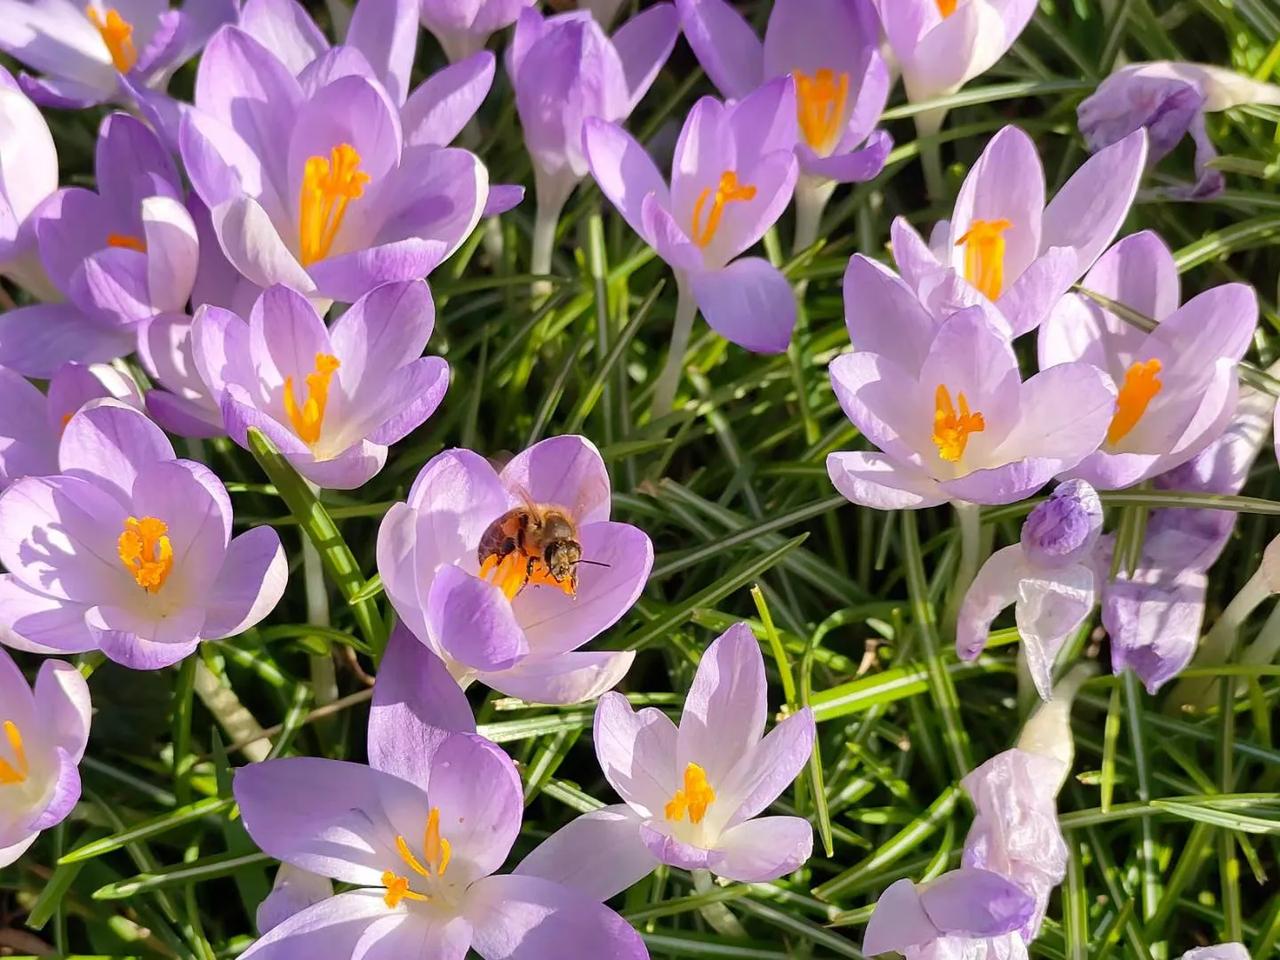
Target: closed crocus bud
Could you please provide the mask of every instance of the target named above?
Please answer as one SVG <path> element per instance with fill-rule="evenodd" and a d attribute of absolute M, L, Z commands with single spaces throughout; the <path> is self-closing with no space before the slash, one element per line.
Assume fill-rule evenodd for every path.
<path fill-rule="evenodd" d="M 1101 500 L 1091 485 L 1082 480 L 1069 480 L 1059 485 L 1045 501 L 1032 510 L 1022 528 L 1021 543 L 1026 559 L 1039 566 L 1055 568 L 1078 562 L 1091 553 L 1102 529 L 1103 515 Z"/>

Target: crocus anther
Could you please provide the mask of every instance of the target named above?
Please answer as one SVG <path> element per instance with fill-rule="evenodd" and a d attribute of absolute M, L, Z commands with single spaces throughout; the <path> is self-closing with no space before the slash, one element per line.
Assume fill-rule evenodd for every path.
<path fill-rule="evenodd" d="M 799 126 L 809 146 L 819 153 L 827 153 L 834 144 L 849 94 L 850 78 L 848 72 L 842 72 L 837 76 L 830 68 L 819 68 L 813 76 L 797 70 L 795 75 Z"/>
<path fill-rule="evenodd" d="M 1012 222 L 1003 218 L 995 221 L 974 220 L 969 229 L 955 244 L 965 246 L 965 279 L 991 300 L 998 299 L 1003 289 L 1004 275 L 1005 242 L 1003 233 L 1012 227 Z"/>
<path fill-rule="evenodd" d="M 173 548 L 167 535 L 167 523 L 149 515 L 140 519 L 130 516 L 124 522 L 124 529 L 117 541 L 118 552 L 121 562 L 139 586 L 149 593 L 157 593 L 164 584 L 173 567 Z"/>
<path fill-rule="evenodd" d="M 707 781 L 705 771 L 700 765 L 690 762 L 685 768 L 682 788 L 676 790 L 671 800 L 665 805 L 664 814 L 667 819 L 673 821 L 683 820 L 686 813 L 691 823 L 698 824 L 702 821 L 710 805 L 715 802 L 716 794 Z"/>
<path fill-rule="evenodd" d="M 3 725 L 5 736 L 14 756 L 14 765 L 0 757 L 0 785 L 15 785 L 25 782 L 30 772 L 21 734 L 16 724 L 10 720 L 6 720 Z"/>
<path fill-rule="evenodd" d="M 359 170 L 360 154 L 349 144 L 343 143 L 332 148 L 329 159 L 318 155 L 308 158 L 305 164 L 299 204 L 299 231 L 300 259 L 304 267 L 327 257 L 342 222 L 349 202 L 362 196 L 370 175 Z"/>
<path fill-rule="evenodd" d="M 478 574 L 481 580 L 488 580 L 492 573 L 492 583 L 501 590 L 508 600 L 513 600 L 528 581 L 528 559 L 523 553 L 517 550 L 500 559 L 496 554 L 488 556 L 481 565 Z"/>
<path fill-rule="evenodd" d="M 740 185 L 736 173 L 730 169 L 722 173 L 715 189 L 710 211 L 703 225 L 703 214 L 706 202 L 712 194 L 712 189 L 708 187 L 702 190 L 695 203 L 692 218 L 692 239 L 697 246 L 704 248 L 711 243 L 718 229 L 726 206 L 733 202 L 750 201 L 756 196 L 757 190 L 754 185 Z"/>
<path fill-rule="evenodd" d="M 85 8 L 86 15 L 100 34 L 109 51 L 115 70 L 125 74 L 136 64 L 138 57 L 132 38 L 133 26 L 121 17 L 118 11 L 113 8 L 107 8 L 104 16 L 94 6 L 90 5 Z"/>
<path fill-rule="evenodd" d="M 311 447 L 318 441 L 322 428 L 332 376 L 341 365 L 337 357 L 319 352 L 315 357 L 314 371 L 305 377 L 307 389 L 305 401 L 299 406 L 295 396 L 293 376 L 285 376 L 283 399 L 285 411 L 298 437 Z"/>
<path fill-rule="evenodd" d="M 1116 410 L 1107 432 L 1107 442 L 1113 444 L 1117 443 L 1135 427 L 1145 412 L 1150 402 L 1162 390 L 1163 384 L 1157 377 L 1162 368 L 1161 361 L 1153 358 L 1144 362 L 1140 361 L 1133 363 L 1128 369 L 1117 397 Z"/>
<path fill-rule="evenodd" d="M 419 859 L 412 851 L 403 836 L 396 836 L 396 847 L 401 857 L 413 872 L 427 879 L 443 877 L 451 858 L 451 847 L 449 841 L 440 837 L 439 824 L 440 815 L 438 807 L 432 807 L 429 812 L 423 843 L 423 860 Z M 387 890 L 383 900 L 388 907 L 394 909 L 404 899 L 424 903 L 430 900 L 429 896 L 410 889 L 408 878 L 388 870 L 383 873 L 381 879 Z"/>
<path fill-rule="evenodd" d="M 108 247 L 129 249 L 144 253 L 148 252 L 144 240 L 138 237 L 126 234 L 108 233 L 107 238 Z"/>
<path fill-rule="evenodd" d="M 941 15 L 944 19 L 952 15 L 955 11 L 958 4 L 958 0 L 936 0 L 938 9 Z"/>
<path fill-rule="evenodd" d="M 942 459 L 954 463 L 963 457 L 969 434 L 982 431 L 986 428 L 983 416 L 980 412 L 971 412 L 964 392 L 958 392 L 959 414 L 946 387 L 940 384 L 936 389 L 934 424 L 932 439 Z"/>

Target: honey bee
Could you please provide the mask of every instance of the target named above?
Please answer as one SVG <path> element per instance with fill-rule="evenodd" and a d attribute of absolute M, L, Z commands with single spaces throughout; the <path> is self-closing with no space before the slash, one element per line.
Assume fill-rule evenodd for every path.
<path fill-rule="evenodd" d="M 576 596 L 578 581 L 577 567 L 581 564 L 609 566 L 603 563 L 583 559 L 576 525 L 564 508 L 535 502 L 525 494 L 520 493 L 525 505 L 509 510 L 490 524 L 480 539 L 477 550 L 480 578 L 489 579 L 511 600 L 528 585 L 556 586 L 570 597 Z"/>

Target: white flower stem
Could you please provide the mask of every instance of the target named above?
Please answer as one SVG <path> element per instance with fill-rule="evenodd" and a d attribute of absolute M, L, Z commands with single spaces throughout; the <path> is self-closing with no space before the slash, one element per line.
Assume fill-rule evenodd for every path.
<path fill-rule="evenodd" d="M 964 501 L 954 501 L 954 506 L 960 534 L 960 554 L 955 575 L 947 601 L 943 625 L 946 632 L 953 637 L 961 605 L 983 559 L 982 554 L 981 519 L 979 505 Z"/>
<path fill-rule="evenodd" d="M 930 199 L 936 201 L 943 199 L 945 195 L 945 181 L 941 159 L 941 146 L 936 137 L 940 132 L 947 114 L 946 108 L 939 108 L 916 114 L 915 123 L 919 142 L 918 146 L 927 192 Z"/>
<path fill-rule="evenodd" d="M 551 274 L 556 235 L 560 217 L 566 203 L 576 184 L 576 180 L 566 178 L 562 175 L 547 174 L 538 168 L 535 172 L 536 209 L 532 237 L 531 272 L 536 275 L 545 276 Z M 546 281 L 536 281 L 533 286 L 533 302 L 535 307 L 551 293 L 551 284 Z"/>
<path fill-rule="evenodd" d="M 1053 699 L 1042 704 L 1026 721 L 1016 744 L 1018 749 L 1059 759 L 1065 766 L 1063 778 L 1056 787 L 1059 791 L 1070 769 L 1074 754 L 1074 739 L 1071 731 L 1070 716 L 1073 702 L 1083 684 L 1099 671 L 1097 664 L 1091 661 L 1084 661 L 1077 664 L 1053 689 Z"/>
<path fill-rule="evenodd" d="M 713 903 L 702 907 L 700 912 L 705 920 L 720 934 L 727 937 L 745 939 L 746 933 L 737 919 L 724 903 Z M 694 869 L 692 873 L 695 892 L 702 894 L 709 893 L 716 887 L 710 871 L 703 869 Z"/>
<path fill-rule="evenodd" d="M 835 181 L 807 176 L 802 176 L 796 188 L 795 197 L 796 222 L 793 249 L 793 255 L 797 255 L 811 246 L 818 239 L 822 215 L 836 187 Z"/>
<path fill-rule="evenodd" d="M 671 412 L 683 369 L 697 307 L 684 273 L 676 272 L 676 281 L 678 294 L 675 319 L 667 357 L 655 387 L 651 410 L 651 419 L 655 420 Z"/>

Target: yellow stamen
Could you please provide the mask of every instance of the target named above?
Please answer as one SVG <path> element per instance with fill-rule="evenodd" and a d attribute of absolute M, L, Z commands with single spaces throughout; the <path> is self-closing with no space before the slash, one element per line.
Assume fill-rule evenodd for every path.
<path fill-rule="evenodd" d="M 157 593 L 164 584 L 173 567 L 173 551 L 165 522 L 147 515 L 140 519 L 131 516 L 124 521 L 124 530 L 117 540 L 119 558 L 140 587 L 150 593 Z"/>
<path fill-rule="evenodd" d="M 1012 223 L 1004 218 L 992 221 L 976 220 L 972 222 L 968 231 L 956 242 L 956 246 L 965 246 L 965 278 L 976 288 L 991 300 L 997 300 L 1004 287 L 1004 274 L 1005 242 L 1003 233 L 1012 227 Z"/>
<path fill-rule="evenodd" d="M 708 198 L 712 196 L 712 189 L 708 187 L 702 190 L 695 203 L 692 218 L 692 230 L 691 237 L 697 246 L 704 248 L 710 244 L 718 230 L 726 205 L 733 202 L 750 201 L 756 196 L 757 190 L 754 185 L 740 185 L 735 172 L 730 169 L 722 173 L 714 194 L 710 211 L 704 225 L 702 215 Z"/>
<path fill-rule="evenodd" d="M 944 19 L 952 15 L 957 8 L 958 0 L 936 0 L 937 6 L 941 15 Z"/>
<path fill-rule="evenodd" d="M 525 555 L 519 551 L 515 551 L 500 559 L 495 555 L 488 556 L 481 565 L 479 572 L 480 579 L 488 580 L 492 573 L 492 581 L 504 594 L 508 600 L 513 599 L 529 581 L 528 572 L 528 561 Z"/>
<path fill-rule="evenodd" d="M 838 138 L 840 123 L 847 101 L 851 76 L 846 72 L 841 72 L 838 76 L 829 68 L 820 68 L 813 76 L 797 70 L 795 74 L 799 126 L 810 147 L 820 154 L 828 153 Z"/>
<path fill-rule="evenodd" d="M 451 846 L 448 840 L 441 838 L 439 828 L 440 813 L 438 807 L 432 807 L 429 812 L 428 822 L 424 834 L 424 844 L 423 848 L 426 860 L 436 876 L 444 876 L 451 858 Z"/>
<path fill-rule="evenodd" d="M 314 371 L 305 378 L 307 389 L 305 401 L 300 406 L 295 398 L 293 376 L 286 376 L 284 383 L 283 400 L 285 411 L 298 437 L 311 446 L 318 441 L 322 428 L 332 376 L 340 367 L 340 361 L 334 356 L 318 352 L 315 358 Z"/>
<path fill-rule="evenodd" d="M 444 877 L 451 859 L 451 846 L 448 840 L 441 838 L 439 827 L 440 814 L 438 807 L 431 807 L 424 833 L 423 851 L 425 863 L 416 856 L 403 836 L 397 836 L 395 840 L 396 849 L 403 860 L 414 873 L 426 879 Z M 388 890 L 383 900 L 389 908 L 396 908 L 403 899 L 425 903 L 430 900 L 430 896 L 411 890 L 409 884 L 409 879 L 389 870 L 382 874 L 382 884 Z"/>
<path fill-rule="evenodd" d="M 664 806 L 664 815 L 668 820 L 679 821 L 687 814 L 691 823 L 696 824 L 701 823 L 710 805 L 716 801 L 716 794 L 707 781 L 705 770 L 697 764 L 691 762 L 686 765 L 683 778 L 683 787 L 676 790 L 671 800 Z"/>
<path fill-rule="evenodd" d="M 384 902 L 388 908 L 394 909 L 405 899 L 418 902 L 427 902 L 430 898 L 414 891 L 409 888 L 409 882 L 406 877 L 400 876 L 391 871 L 385 871 L 381 877 L 381 881 L 387 892 L 384 897 Z"/>
<path fill-rule="evenodd" d="M 144 253 L 148 251 L 143 239 L 135 236 L 123 234 L 109 233 L 107 236 L 107 243 L 109 247 L 129 249 Z"/>
<path fill-rule="evenodd" d="M 105 19 L 94 6 L 90 5 L 85 8 L 85 14 L 99 32 L 110 54 L 114 66 L 120 73 L 126 73 L 136 64 L 138 57 L 132 37 L 134 26 L 121 17 L 118 11 L 112 8 L 106 8 Z"/>
<path fill-rule="evenodd" d="M 358 169 L 361 159 L 359 154 L 350 144 L 342 143 L 332 149 L 328 159 L 318 155 L 310 157 L 305 164 L 299 203 L 299 241 L 302 266 L 309 266 L 327 256 L 342 222 L 349 201 L 360 198 L 371 176 Z"/>
<path fill-rule="evenodd" d="M 935 392 L 935 407 L 934 426 L 932 438 L 942 459 L 952 463 L 962 459 L 970 433 L 985 431 L 985 422 L 982 413 L 971 413 L 964 392 L 958 393 L 959 411 L 958 415 L 949 392 L 945 386 L 940 384 Z"/>
<path fill-rule="evenodd" d="M 15 759 L 16 767 L 0 757 L 0 785 L 11 785 L 23 783 L 28 777 L 30 770 L 21 734 L 16 724 L 7 719 L 3 725 L 4 733 Z"/>
<path fill-rule="evenodd" d="M 1160 360 L 1152 358 L 1144 362 L 1135 362 L 1128 369 L 1117 397 L 1116 410 L 1107 432 L 1107 442 L 1113 444 L 1117 443 L 1135 427 L 1144 414 L 1150 402 L 1162 390 L 1163 384 L 1157 377 L 1163 368 Z"/>

